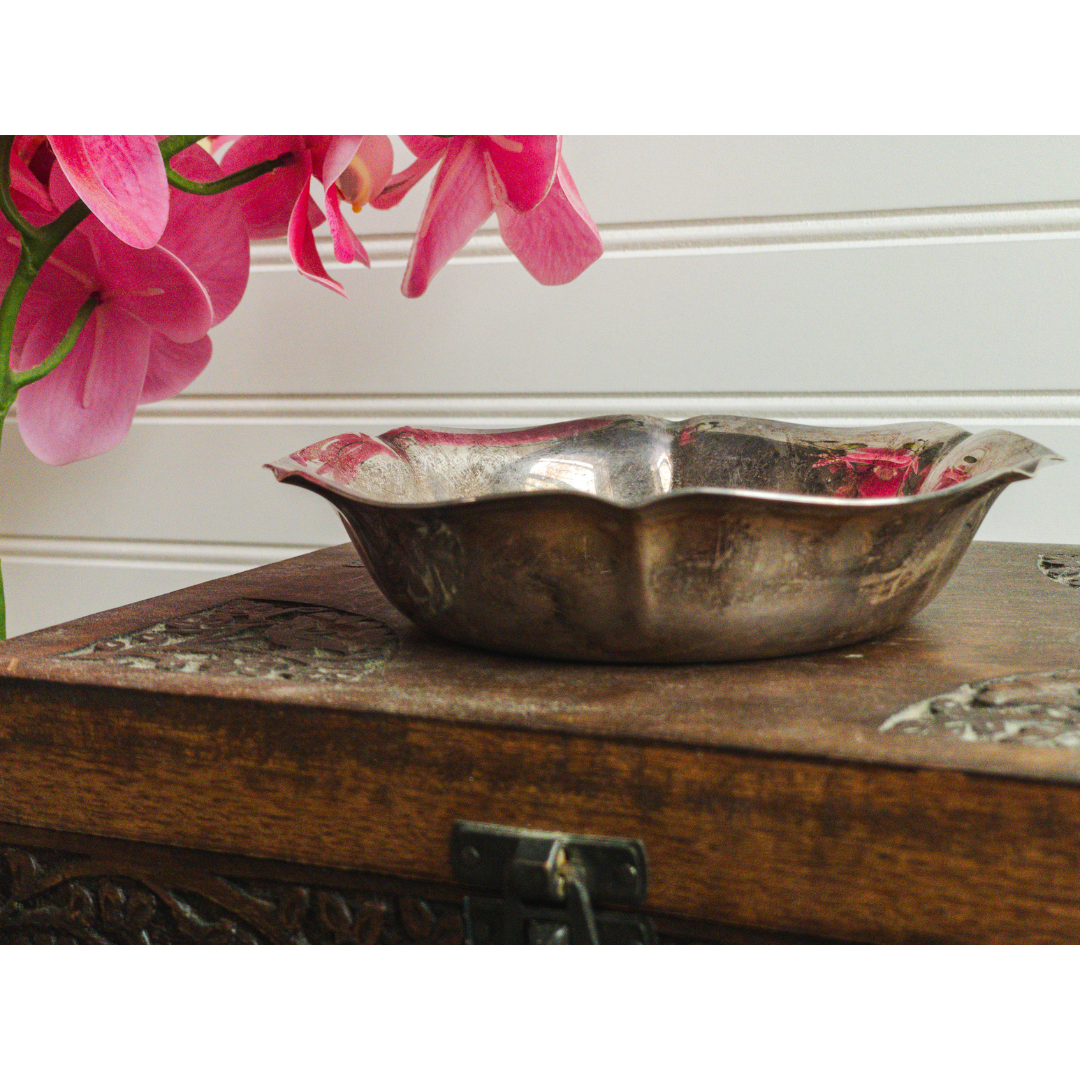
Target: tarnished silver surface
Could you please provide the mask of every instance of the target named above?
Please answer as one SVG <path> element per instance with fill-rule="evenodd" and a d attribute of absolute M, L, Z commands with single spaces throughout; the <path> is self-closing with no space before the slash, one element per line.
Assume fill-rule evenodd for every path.
<path fill-rule="evenodd" d="M 947 424 L 907 424 L 867 429 L 819 428 L 741 417 L 700 417 L 677 423 L 644 416 L 610 416 L 508 432 L 395 429 L 377 438 L 353 433 L 326 439 L 268 466 L 279 480 L 312 488 L 335 504 L 366 566 L 389 600 L 423 629 L 459 642 L 517 654 L 592 661 L 681 662 L 771 657 L 843 646 L 887 632 L 928 603 L 948 579 L 994 499 L 1009 482 L 1031 476 L 1056 454 L 1006 430 L 973 434 Z"/>

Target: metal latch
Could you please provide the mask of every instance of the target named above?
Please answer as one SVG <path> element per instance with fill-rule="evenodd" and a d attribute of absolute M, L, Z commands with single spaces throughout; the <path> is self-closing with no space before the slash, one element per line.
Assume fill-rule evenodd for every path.
<path fill-rule="evenodd" d="M 634 912 L 597 910 L 597 905 L 641 906 L 646 895 L 647 869 L 644 846 L 641 841 L 535 831 L 473 822 L 456 822 L 451 835 L 451 863 L 456 879 L 467 886 L 498 891 L 500 896 L 466 896 L 464 903 L 466 941 L 471 944 L 655 944 L 655 930 L 650 919 Z"/>

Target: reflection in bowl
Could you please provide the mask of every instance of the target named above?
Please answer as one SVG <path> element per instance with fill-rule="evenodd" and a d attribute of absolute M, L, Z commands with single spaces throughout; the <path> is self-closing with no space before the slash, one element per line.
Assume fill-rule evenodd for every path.
<path fill-rule="evenodd" d="M 597 661 L 680 662 L 771 657 L 843 646 L 886 632 L 926 605 L 946 582 L 995 498 L 1012 481 L 1029 477 L 1057 455 L 1024 437 L 998 429 L 975 434 L 947 424 L 906 424 L 864 429 L 810 427 L 742 417 L 698 417 L 680 423 L 643 416 L 609 416 L 514 431 L 434 431 L 400 427 L 380 437 L 346 433 L 314 444 L 268 466 L 279 480 L 310 488 L 334 503 L 374 580 L 395 606 L 425 630 L 458 642 L 524 655 Z"/>

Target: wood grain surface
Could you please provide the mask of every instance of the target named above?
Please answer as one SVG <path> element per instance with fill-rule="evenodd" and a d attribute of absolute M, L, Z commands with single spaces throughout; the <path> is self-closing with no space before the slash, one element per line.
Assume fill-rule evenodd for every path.
<path fill-rule="evenodd" d="M 833 939 L 891 942 L 1080 942 L 1080 881 L 1073 870 L 1080 817 L 1080 761 L 1075 750 L 878 732 L 883 721 L 904 706 L 973 680 L 1079 666 L 1080 593 L 1038 571 L 1040 548 L 976 542 L 943 595 L 891 637 L 830 653 L 744 664 L 649 667 L 565 664 L 504 658 L 427 639 L 387 607 L 344 546 L 15 639 L 0 649 L 0 822 L 448 883 L 448 836 L 455 819 L 640 838 L 650 859 L 649 910 L 675 917 Z M 240 598 L 320 605 L 383 623 L 400 639 L 394 654 L 350 684 L 134 669 L 60 654 Z"/>

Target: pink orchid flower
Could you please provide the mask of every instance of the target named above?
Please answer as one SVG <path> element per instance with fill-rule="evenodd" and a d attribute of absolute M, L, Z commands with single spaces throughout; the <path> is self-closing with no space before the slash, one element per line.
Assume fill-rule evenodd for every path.
<path fill-rule="evenodd" d="M 34 224 L 43 224 L 55 216 L 56 211 L 48 192 L 49 175 L 56 159 L 44 136 L 16 136 L 10 163 L 11 177 L 11 194 L 18 210 Z"/>
<path fill-rule="evenodd" d="M 287 236 L 290 253 L 301 274 L 345 296 L 345 289 L 327 273 L 316 247 L 313 228 L 324 220 L 324 215 L 310 195 L 310 181 L 316 176 L 323 185 L 325 218 L 329 223 L 336 258 L 344 264 L 357 260 L 370 267 L 368 254 L 342 215 L 340 203 L 343 198 L 358 212 L 380 192 L 393 171 L 392 147 L 387 136 L 369 135 L 365 136 L 242 136 L 226 151 L 221 164 L 228 173 L 291 151 L 296 161 L 237 189 L 251 235 L 257 239 Z"/>
<path fill-rule="evenodd" d="M 561 156 L 561 136 L 400 136 L 417 158 L 407 169 L 391 178 L 381 194 L 371 200 L 373 205 L 384 210 L 396 204 L 434 165 L 439 164 L 410 254 L 401 291 L 409 298 L 424 293 L 432 278 L 494 212 L 504 241 L 524 266 L 540 283 L 551 285 L 568 283 L 601 256 L 603 249 L 598 230 L 585 207 Z"/>
<path fill-rule="evenodd" d="M 68 329 L 79 306 L 94 292 L 102 297 L 69 354 L 53 372 L 19 392 L 17 411 L 19 428 L 28 449 L 48 464 L 63 464 L 105 452 L 118 444 L 127 432 L 137 405 L 171 396 L 186 387 L 205 367 L 212 353 L 207 331 L 235 309 L 246 287 L 249 265 L 249 241 L 240 208 L 231 192 L 209 197 L 173 192 L 169 217 L 158 244 L 142 250 L 127 245 L 91 216 L 61 243 L 38 275 L 24 302 L 17 325 L 11 366 L 22 371 L 44 361 Z M 199 147 L 192 147 L 173 158 L 178 171 L 196 181 L 211 181 L 224 175 L 211 157 Z M 45 189 L 32 193 L 40 215 L 56 216 L 77 197 L 58 163 L 52 170 L 48 192 L 51 208 L 40 204 Z M 11 280 L 18 256 L 19 238 L 7 222 L 0 219 L 0 286 Z"/>
<path fill-rule="evenodd" d="M 124 243 L 138 249 L 151 249 L 160 239 L 168 222 L 170 194 L 163 160 L 155 136 L 54 136 L 47 137 L 59 165 L 73 189 L 103 225 Z"/>

